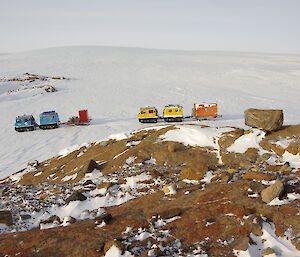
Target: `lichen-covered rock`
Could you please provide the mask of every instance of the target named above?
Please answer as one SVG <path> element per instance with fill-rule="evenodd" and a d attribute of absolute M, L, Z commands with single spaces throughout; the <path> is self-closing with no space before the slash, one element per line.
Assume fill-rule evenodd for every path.
<path fill-rule="evenodd" d="M 275 198 L 281 194 L 284 189 L 284 186 L 282 182 L 281 181 L 277 181 L 272 185 L 262 191 L 261 194 L 262 199 L 265 203 L 269 203 Z"/>
<path fill-rule="evenodd" d="M 266 131 L 273 131 L 278 130 L 282 127 L 283 123 L 283 111 L 281 110 L 271 110 L 251 109 L 247 109 L 244 113 L 245 120 L 245 124 L 251 127 L 262 129 Z"/>

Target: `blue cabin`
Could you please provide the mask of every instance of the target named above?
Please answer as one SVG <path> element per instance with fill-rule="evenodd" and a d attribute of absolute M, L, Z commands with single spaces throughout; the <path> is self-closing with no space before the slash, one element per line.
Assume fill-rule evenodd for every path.
<path fill-rule="evenodd" d="M 24 116 L 20 116 L 16 117 L 15 126 L 15 130 L 18 132 L 31 131 L 35 130 L 38 125 L 37 124 L 33 116 L 31 115 L 22 115 Z"/>
<path fill-rule="evenodd" d="M 49 112 L 44 112 L 40 114 L 40 123 L 39 127 L 42 129 L 50 129 L 57 128 L 60 124 L 58 113 L 54 111 L 47 111 Z"/>

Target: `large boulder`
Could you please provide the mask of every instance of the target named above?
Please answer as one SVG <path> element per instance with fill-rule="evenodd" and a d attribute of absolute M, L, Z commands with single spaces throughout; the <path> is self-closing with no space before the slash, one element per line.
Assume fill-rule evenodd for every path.
<path fill-rule="evenodd" d="M 245 120 L 245 124 L 248 126 L 258 128 L 267 131 L 273 131 L 277 130 L 281 128 L 283 124 L 283 111 L 281 110 L 271 110 L 251 109 L 247 109 L 244 113 Z"/>

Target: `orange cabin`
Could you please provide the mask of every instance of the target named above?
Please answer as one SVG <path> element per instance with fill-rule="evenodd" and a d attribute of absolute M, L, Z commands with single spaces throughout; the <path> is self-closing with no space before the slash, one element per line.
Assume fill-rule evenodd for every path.
<path fill-rule="evenodd" d="M 196 118 L 206 118 L 210 117 L 211 118 L 215 118 L 218 116 L 217 109 L 217 103 L 210 103 L 208 104 L 194 104 L 193 115 Z"/>

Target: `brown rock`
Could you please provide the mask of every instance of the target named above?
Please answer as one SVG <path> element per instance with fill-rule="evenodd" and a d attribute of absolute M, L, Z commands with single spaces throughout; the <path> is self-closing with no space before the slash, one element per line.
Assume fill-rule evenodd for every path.
<path fill-rule="evenodd" d="M 7 226 L 11 226 L 13 224 L 11 212 L 9 211 L 0 211 L 0 223 L 2 224 L 6 224 Z"/>
<path fill-rule="evenodd" d="M 276 254 L 275 250 L 271 249 L 273 248 L 268 247 L 268 248 L 262 250 L 262 256 L 268 256 L 266 255 Z"/>
<path fill-rule="evenodd" d="M 59 224 L 61 223 L 60 219 L 57 215 L 53 215 L 51 216 L 47 219 L 40 222 L 40 223 L 44 224 L 53 223 L 59 223 Z"/>
<path fill-rule="evenodd" d="M 90 161 L 87 168 L 87 172 L 91 172 L 95 169 L 100 170 L 101 168 L 94 160 L 90 160 Z"/>
<path fill-rule="evenodd" d="M 176 147 L 175 143 L 171 142 L 168 144 L 168 150 L 171 154 L 172 153 L 176 151 Z"/>
<path fill-rule="evenodd" d="M 172 194 L 176 193 L 176 185 L 174 184 L 167 184 L 169 185 L 164 185 L 163 188 L 163 192 L 166 194 Z"/>
<path fill-rule="evenodd" d="M 104 188 L 107 189 L 114 184 L 111 182 L 104 182 L 99 184 L 98 184 L 97 188 L 100 189 Z"/>
<path fill-rule="evenodd" d="M 244 112 L 245 120 L 245 124 L 251 127 L 262 129 L 266 131 L 273 131 L 278 130 L 282 127 L 283 121 L 283 111 L 281 110 L 270 110 L 252 109 L 248 109 Z"/>
<path fill-rule="evenodd" d="M 132 162 L 135 164 L 143 163 L 145 160 L 144 158 L 138 157 Z"/>
<path fill-rule="evenodd" d="M 249 238 L 245 236 L 240 236 L 242 237 L 239 237 L 232 242 L 231 247 L 236 250 L 246 251 L 248 248 Z"/>
<path fill-rule="evenodd" d="M 231 180 L 233 176 L 232 175 L 232 174 L 226 172 L 222 172 L 220 175 L 220 180 L 225 183 L 226 183 Z"/>
<path fill-rule="evenodd" d="M 120 241 L 116 240 L 112 240 L 107 242 L 106 242 L 104 246 L 104 254 L 106 254 L 106 253 L 113 245 L 115 246 L 123 252 L 124 248 L 124 246 Z"/>
<path fill-rule="evenodd" d="M 98 217 L 95 218 L 95 219 L 98 223 L 102 223 L 103 221 L 107 224 L 109 224 L 112 220 L 112 215 L 110 214 L 105 214 L 103 215 L 102 215 Z"/>
<path fill-rule="evenodd" d="M 256 161 L 258 157 L 258 149 L 256 148 L 248 148 L 244 154 L 244 157 L 249 161 L 252 163 L 256 162 Z"/>
<path fill-rule="evenodd" d="M 180 216 L 181 214 L 181 209 L 179 208 L 172 208 L 157 214 L 158 215 L 163 219 L 168 219 L 176 216 Z"/>
<path fill-rule="evenodd" d="M 104 147 L 108 146 L 109 145 L 109 141 L 102 141 L 98 144 Z"/>
<path fill-rule="evenodd" d="M 227 173 L 232 174 L 236 173 L 239 171 L 236 169 L 230 168 L 226 170 Z"/>
<path fill-rule="evenodd" d="M 182 173 L 180 177 L 181 180 L 185 179 L 190 180 L 201 180 L 208 170 L 208 168 L 206 164 L 204 163 L 198 163 L 191 166 L 183 167 L 182 169 Z"/>
<path fill-rule="evenodd" d="M 262 199 L 265 203 L 269 203 L 270 202 L 276 197 L 280 195 L 284 189 L 284 186 L 282 182 L 281 181 L 277 181 L 272 185 L 262 191 L 261 194 Z"/>
<path fill-rule="evenodd" d="M 263 181 L 261 180 L 271 181 L 277 178 L 276 177 L 275 175 L 261 172 L 250 171 L 248 172 L 243 175 L 243 179 L 252 180 Z"/>

